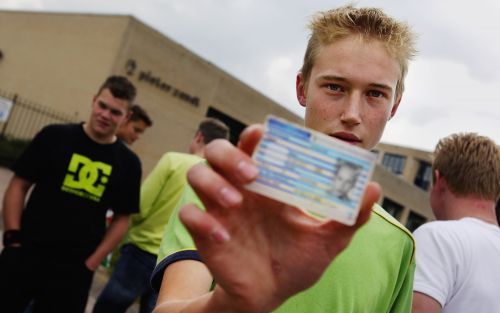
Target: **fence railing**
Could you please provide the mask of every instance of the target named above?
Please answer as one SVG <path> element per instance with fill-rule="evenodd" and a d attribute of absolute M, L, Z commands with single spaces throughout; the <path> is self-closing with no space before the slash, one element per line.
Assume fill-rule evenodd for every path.
<path fill-rule="evenodd" d="M 12 100 L 12 106 L 8 117 L 5 122 L 0 122 L 0 136 L 5 138 L 27 140 L 32 139 L 38 131 L 47 125 L 57 123 L 65 123 L 78 122 L 79 118 L 54 109 L 22 98 L 15 94 L 10 94 L 0 90 L 0 96 Z"/>

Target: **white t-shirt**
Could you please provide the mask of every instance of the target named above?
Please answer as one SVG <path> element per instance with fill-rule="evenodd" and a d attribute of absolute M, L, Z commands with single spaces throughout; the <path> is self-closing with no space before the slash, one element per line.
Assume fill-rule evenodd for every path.
<path fill-rule="evenodd" d="M 414 232 L 416 243 L 416 269 L 414 281 L 414 290 L 425 294 L 437 300 L 443 308 L 441 313 L 487 313 L 500 312 L 500 227 L 490 224 L 478 219 L 468 217 L 454 221 L 437 221 L 424 224 Z"/>

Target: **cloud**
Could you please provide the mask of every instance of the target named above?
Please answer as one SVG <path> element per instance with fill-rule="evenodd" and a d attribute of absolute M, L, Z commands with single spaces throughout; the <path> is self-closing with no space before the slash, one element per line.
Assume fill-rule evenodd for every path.
<path fill-rule="evenodd" d="M 265 93 L 273 95 L 273 99 L 281 104 L 299 116 L 304 116 L 304 108 L 298 104 L 295 91 L 295 78 L 299 69 L 299 64 L 301 64 L 301 56 L 294 54 L 283 56 L 278 56 L 270 60 L 266 73 Z"/>
<path fill-rule="evenodd" d="M 406 84 L 406 91 L 401 105 L 395 117 L 388 125 L 383 140 L 394 143 L 432 149 L 439 138 L 455 132 L 477 132 L 500 142 L 500 113 L 496 108 L 498 101 L 497 92 L 500 88 L 500 81 L 485 83 L 470 73 L 465 65 L 449 60 L 444 60 L 437 58 L 421 58 L 411 64 Z"/>
<path fill-rule="evenodd" d="M 40 10 L 44 8 L 43 4 L 43 0 L 2 0 L 2 8 L 16 10 L 18 9 L 29 8 L 33 10 Z"/>

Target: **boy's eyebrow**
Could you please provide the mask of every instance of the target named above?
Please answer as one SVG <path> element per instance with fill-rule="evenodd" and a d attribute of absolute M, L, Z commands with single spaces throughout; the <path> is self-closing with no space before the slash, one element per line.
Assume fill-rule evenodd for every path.
<path fill-rule="evenodd" d="M 345 78 L 340 76 L 332 75 L 325 75 L 318 77 L 317 80 L 334 81 L 342 81 L 346 82 L 348 80 Z"/>
<path fill-rule="evenodd" d="M 345 77 L 333 75 L 325 75 L 317 78 L 317 80 L 322 81 L 320 80 L 329 81 L 333 81 L 348 82 L 348 81 Z M 393 88 L 388 85 L 380 83 L 372 83 L 368 85 L 375 88 L 377 88 L 387 90 L 388 92 L 392 92 Z"/>
<path fill-rule="evenodd" d="M 377 88 L 386 90 L 390 92 L 392 92 L 393 89 L 389 86 L 385 84 L 372 83 L 372 84 L 368 85 L 376 88 Z"/>

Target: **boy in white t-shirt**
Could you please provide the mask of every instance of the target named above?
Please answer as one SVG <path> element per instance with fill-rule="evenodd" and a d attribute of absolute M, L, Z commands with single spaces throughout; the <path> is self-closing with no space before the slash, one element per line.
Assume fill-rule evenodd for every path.
<path fill-rule="evenodd" d="M 414 283 L 414 296 L 412 313 L 420 313 L 451 312 L 455 313 L 468 312 L 480 313 L 498 312 L 500 305 L 500 231 L 495 212 L 495 204 L 500 194 L 500 151 L 494 142 L 485 137 L 474 134 L 455 134 L 441 140 L 436 147 L 433 168 L 433 184 L 430 197 L 431 206 L 438 221 L 425 224 L 415 231 L 414 235 L 417 244 L 416 255 L 416 269 Z"/>

